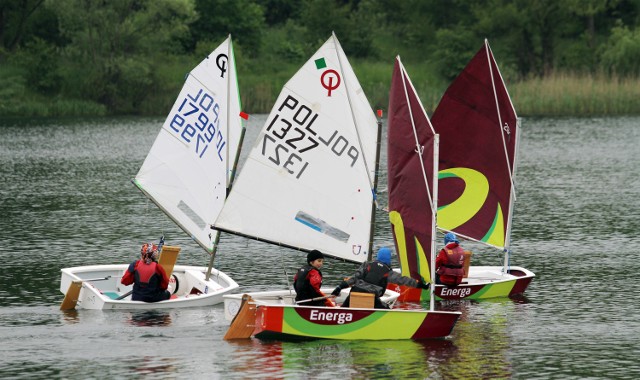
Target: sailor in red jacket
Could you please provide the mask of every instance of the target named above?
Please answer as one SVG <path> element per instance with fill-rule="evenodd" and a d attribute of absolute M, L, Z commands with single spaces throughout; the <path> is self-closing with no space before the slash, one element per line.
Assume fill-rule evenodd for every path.
<path fill-rule="evenodd" d="M 155 244 L 147 243 L 141 247 L 141 259 L 131 263 L 121 279 L 121 284 L 128 285 L 133 284 L 132 300 L 136 301 L 155 302 L 169 299 L 171 295 L 167 289 L 169 281 L 168 277 L 163 267 L 157 263 L 158 253 L 158 248 Z"/>
<path fill-rule="evenodd" d="M 460 246 L 459 241 L 454 233 L 448 232 L 444 237 L 444 242 L 445 246 L 439 253 L 436 259 L 436 283 L 443 284 L 451 286 L 455 286 L 461 283 L 464 275 L 464 249 Z"/>

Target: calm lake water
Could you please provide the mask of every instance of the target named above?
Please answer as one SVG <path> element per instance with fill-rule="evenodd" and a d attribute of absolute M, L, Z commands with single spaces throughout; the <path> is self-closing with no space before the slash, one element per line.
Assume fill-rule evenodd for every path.
<path fill-rule="evenodd" d="M 640 117 L 582 119 L 524 119 L 517 178 L 518 194 L 513 232 L 513 264 L 526 267 L 537 274 L 523 298 L 477 302 L 463 301 L 437 303 L 437 308 L 462 311 L 462 316 L 449 339 L 423 342 L 403 341 L 318 341 L 299 343 L 249 341 L 229 342 L 221 340 L 228 327 L 221 306 L 157 312 L 60 311 L 60 268 L 79 265 L 125 263 L 135 259 L 141 243 L 165 235 L 169 244 L 182 246 L 181 263 L 206 266 L 207 256 L 131 184 L 163 121 L 159 119 L 133 119 L 0 121 L 0 251 L 4 269 L 0 282 L 0 378 L 251 378 L 315 378 L 481 379 L 498 378 L 541 379 L 640 379 L 640 294 L 635 283 L 640 232 Z M 244 291 L 284 288 L 304 259 L 292 251 L 224 234 L 216 266 L 234 278 Z M 326 285 L 335 284 L 356 265 L 328 260 L 323 270 Z M 385 214 L 379 211 L 375 246 L 394 245 Z M 475 252 L 474 264 L 500 265 L 500 254 L 467 244 Z M 265 119 L 265 114 L 251 117 L 244 149 L 246 154 Z M 385 168 L 379 189 L 386 190 Z M 386 206 L 385 193 L 381 192 L 381 206 Z"/>

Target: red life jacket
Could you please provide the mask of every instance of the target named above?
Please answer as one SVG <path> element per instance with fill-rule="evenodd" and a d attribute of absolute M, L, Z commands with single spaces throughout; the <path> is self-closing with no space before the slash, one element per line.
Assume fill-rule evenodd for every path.
<path fill-rule="evenodd" d="M 464 251 L 462 247 L 456 246 L 454 249 L 442 248 L 446 252 L 447 262 L 439 267 L 436 274 L 440 275 L 441 282 L 445 284 L 454 285 L 460 284 L 464 275 Z"/>
<path fill-rule="evenodd" d="M 139 261 L 136 266 L 134 274 L 136 281 L 135 283 L 141 288 L 149 288 L 155 291 L 159 288 L 160 284 L 160 279 L 156 272 L 156 266 L 159 264 L 153 261 L 149 264 L 145 264 L 143 261 Z"/>

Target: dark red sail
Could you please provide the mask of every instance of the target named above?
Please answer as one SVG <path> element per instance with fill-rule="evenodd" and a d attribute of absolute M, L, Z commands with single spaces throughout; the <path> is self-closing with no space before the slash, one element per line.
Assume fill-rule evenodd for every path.
<path fill-rule="evenodd" d="M 438 227 L 501 248 L 507 244 L 508 227 L 512 205 L 511 201 L 518 129 L 517 116 L 495 60 L 487 42 L 482 47 L 446 91 L 432 117 L 432 123 L 440 138 L 439 171 Z"/>
<path fill-rule="evenodd" d="M 431 258 L 432 236 L 435 231 L 435 219 L 433 215 L 433 195 L 435 191 L 434 174 L 434 145 L 435 133 L 424 109 L 399 58 L 397 57 L 392 78 L 390 94 L 388 118 L 388 175 L 389 197 L 389 214 L 393 227 L 395 240 L 403 275 L 409 275 L 414 278 L 429 281 L 430 276 L 429 265 Z"/>

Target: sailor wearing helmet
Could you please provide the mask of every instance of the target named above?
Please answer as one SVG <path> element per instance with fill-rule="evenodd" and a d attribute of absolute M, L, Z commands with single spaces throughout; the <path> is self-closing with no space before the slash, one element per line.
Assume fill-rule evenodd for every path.
<path fill-rule="evenodd" d="M 436 259 L 436 283 L 443 284 L 450 286 L 456 286 L 461 283 L 464 275 L 464 252 L 457 237 L 454 233 L 450 232 L 445 234 L 444 239 L 444 246 L 439 253 Z"/>
<path fill-rule="evenodd" d="M 141 258 L 131 263 L 121 279 L 121 283 L 125 285 L 133 284 L 132 301 L 155 302 L 170 299 L 170 293 L 167 289 L 169 281 L 168 277 L 162 266 L 157 263 L 158 255 L 158 246 L 152 243 L 144 243 L 141 248 Z"/>

